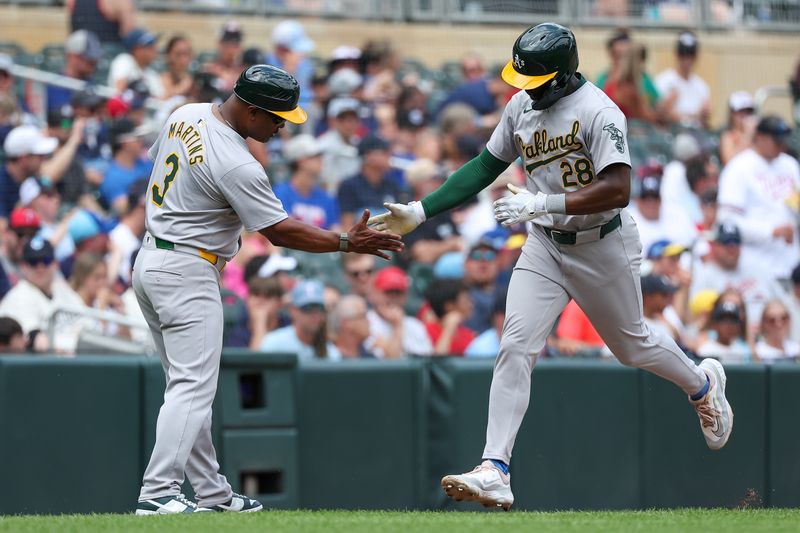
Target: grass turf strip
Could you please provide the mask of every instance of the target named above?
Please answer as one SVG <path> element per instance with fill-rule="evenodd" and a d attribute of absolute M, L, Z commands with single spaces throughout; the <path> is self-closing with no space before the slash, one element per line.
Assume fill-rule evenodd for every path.
<path fill-rule="evenodd" d="M 179 532 L 204 533 L 257 531 L 262 532 L 318 532 L 333 533 L 443 531 L 487 533 L 493 531 L 535 531 L 539 533 L 568 531 L 593 532 L 723 532 L 800 531 L 800 509 L 718 510 L 698 509 L 681 509 L 626 512 L 512 512 L 508 513 L 343 511 L 272 511 L 248 514 L 213 514 L 138 517 L 129 515 L 0 516 L 0 531 L 18 533 L 48 531 L 89 533 L 114 531 L 137 532 Z"/>

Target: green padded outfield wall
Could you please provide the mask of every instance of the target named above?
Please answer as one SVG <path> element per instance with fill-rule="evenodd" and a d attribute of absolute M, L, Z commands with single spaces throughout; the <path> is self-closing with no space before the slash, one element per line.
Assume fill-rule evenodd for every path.
<path fill-rule="evenodd" d="M 0 471 L 0 514 L 49 513 L 128 512 L 138 497 L 142 434 L 142 416 L 140 378 L 140 357 L 99 357 L 87 356 L 74 359 L 51 357 L 0 357 Z"/>
<path fill-rule="evenodd" d="M 800 507 L 800 414 L 800 365 L 786 365 L 776 364 L 770 368 L 769 377 L 768 410 L 770 415 L 767 419 L 768 428 L 767 435 L 767 443 L 769 466 L 767 471 L 769 491 L 765 495 L 766 502 L 772 507 Z"/>
<path fill-rule="evenodd" d="M 300 446 L 299 450 L 301 506 L 307 508 L 391 509 L 411 509 L 427 507 L 426 442 L 426 381 L 425 360 L 375 361 L 360 360 L 335 363 L 316 362 L 302 363 L 299 368 L 298 403 Z"/>

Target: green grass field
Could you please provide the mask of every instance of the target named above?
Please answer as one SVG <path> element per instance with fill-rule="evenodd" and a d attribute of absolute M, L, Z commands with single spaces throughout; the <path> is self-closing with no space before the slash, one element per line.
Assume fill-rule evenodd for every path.
<path fill-rule="evenodd" d="M 0 517 L 0 531 L 20 533 L 45 531 L 52 532 L 179 532 L 204 533 L 257 531 L 268 533 L 279 532 L 372 533 L 430 531 L 454 533 L 467 532 L 485 533 L 493 531 L 534 531 L 538 533 L 570 531 L 591 532 L 687 532 L 694 533 L 725 532 L 800 531 L 800 509 L 726 510 L 680 509 L 676 510 L 629 512 L 566 512 L 548 513 L 514 512 L 504 513 L 333 511 L 272 511 L 247 515 L 223 514 L 187 516 L 140 517 L 130 515 L 85 515 Z"/>

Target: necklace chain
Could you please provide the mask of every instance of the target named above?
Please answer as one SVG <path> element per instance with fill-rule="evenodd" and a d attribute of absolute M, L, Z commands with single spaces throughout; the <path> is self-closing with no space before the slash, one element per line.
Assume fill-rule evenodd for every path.
<path fill-rule="evenodd" d="M 224 116 L 221 109 L 221 105 L 219 104 L 217 104 L 217 109 L 220 115 L 220 116 L 230 128 L 235 130 L 235 128 L 233 126 Z"/>

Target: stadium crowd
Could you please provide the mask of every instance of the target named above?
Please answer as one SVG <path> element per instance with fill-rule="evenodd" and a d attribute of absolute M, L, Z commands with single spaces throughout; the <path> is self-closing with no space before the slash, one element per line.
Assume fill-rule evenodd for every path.
<path fill-rule="evenodd" d="M 248 139 L 252 155 L 266 167 L 275 193 L 291 216 L 324 228 L 346 228 L 366 209 L 380 213 L 384 202 L 405 202 L 425 196 L 482 149 L 513 91 L 476 52 L 465 55 L 447 83 L 430 81 L 389 42 L 347 43 L 321 59 L 300 21 L 286 20 L 276 25 L 267 50 L 243 47 L 243 29 L 232 21 L 221 26 L 215 52 L 198 54 L 186 36 L 158 36 L 128 22 L 114 27 L 73 17 L 73 32 L 64 44 L 62 75 L 91 82 L 85 90 L 73 91 L 49 84 L 39 104 L 29 102 L 11 72 L 14 58 L 0 54 L 0 352 L 76 354 L 88 337 L 123 339 L 143 348 L 150 337 L 131 288 L 131 269 L 144 232 L 147 180 L 154 169 L 145 152 L 170 112 L 185 102 L 216 102 L 227 96 L 242 69 L 262 61 L 286 69 L 298 79 L 310 121 L 299 127 L 285 129 L 266 145 Z M 690 354 L 733 362 L 800 360 L 800 171 L 788 123 L 776 116 L 758 116 L 752 96 L 742 90 L 729 95 L 729 122 L 722 132 L 709 130 L 710 90 L 693 69 L 701 49 L 696 35 L 682 31 L 675 42 L 675 66 L 653 77 L 645 71 L 646 49 L 626 30 L 616 30 L 608 41 L 609 68 L 594 80 L 628 116 L 635 193 L 628 208 L 639 225 L 642 243 L 642 305 L 648 326 L 665 330 Z M 393 358 L 438 355 L 492 357 L 497 353 L 505 309 L 506 286 L 528 230 L 523 226 L 507 230 L 496 225 L 490 205 L 510 183 L 524 184 L 524 170 L 516 163 L 489 188 L 461 208 L 431 220 L 406 237 L 406 251 L 389 262 L 356 254 L 306 254 L 277 248 L 258 234 L 243 234 L 240 253 L 223 270 L 222 298 L 225 310 L 225 345 L 269 352 L 296 352 L 300 358 Z M 544 356 L 599 357 L 611 355 L 574 300 L 564 310 L 544 351 Z M 104 99 L 92 86 L 95 82 L 114 88 L 116 96 Z M 45 125 L 34 119 L 36 105 L 44 106 Z M 792 85 L 800 98 L 800 74 Z M 655 137 L 669 141 L 655 147 Z"/>

